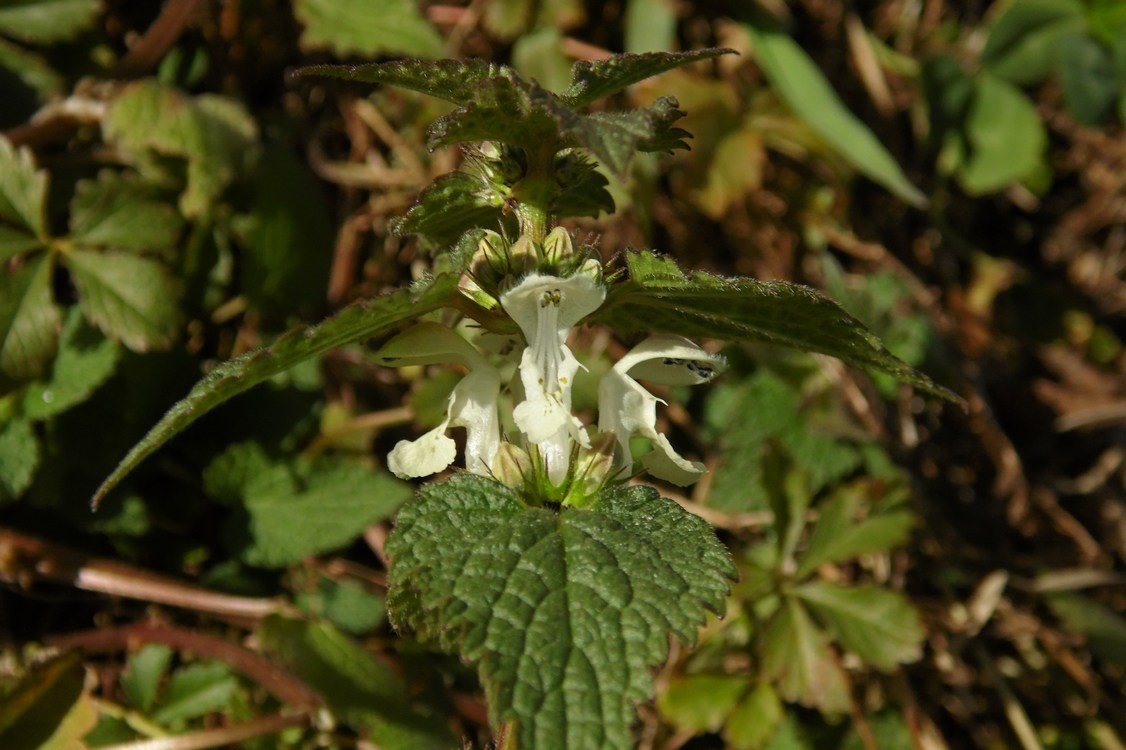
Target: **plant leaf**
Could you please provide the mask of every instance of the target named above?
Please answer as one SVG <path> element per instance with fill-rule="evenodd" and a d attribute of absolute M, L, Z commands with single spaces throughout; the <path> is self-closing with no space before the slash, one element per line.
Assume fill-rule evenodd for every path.
<path fill-rule="evenodd" d="M 174 652 L 169 646 L 158 643 L 147 643 L 138 651 L 130 656 L 120 680 L 121 686 L 132 705 L 144 712 L 148 712 L 155 703 L 161 684 L 172 663 Z"/>
<path fill-rule="evenodd" d="M 1085 25 L 1083 4 L 1077 0 L 1021 0 L 1010 4 L 991 26 L 981 56 L 981 64 L 994 75 L 1021 86 L 1032 85 L 1040 82 L 1050 74 L 1063 50 L 1065 38 L 1082 31 Z"/>
<path fill-rule="evenodd" d="M 735 50 L 712 48 L 678 53 L 664 52 L 651 52 L 617 55 L 607 59 L 592 61 L 577 61 L 573 67 L 571 84 L 561 97 L 570 107 L 577 108 L 611 95 L 633 84 L 670 70 L 727 54 L 735 54 Z"/>
<path fill-rule="evenodd" d="M 114 373 L 120 357 L 121 347 L 117 342 L 104 336 L 86 322 L 77 308 L 70 308 L 64 323 L 58 351 L 47 377 L 29 384 L 25 390 L 22 405 L 24 415 L 33 420 L 42 420 L 65 411 L 84 401 Z"/>
<path fill-rule="evenodd" d="M 1119 613 L 1091 597 L 1072 592 L 1052 594 L 1046 598 L 1047 603 L 1066 628 L 1082 635 L 1091 651 L 1100 658 L 1122 665 L 1126 665 L 1126 619 Z"/>
<path fill-rule="evenodd" d="M 35 43 L 46 43 L 63 41 L 72 38 L 92 26 L 100 10 L 100 0 L 9 0 L 0 7 L 0 33 L 24 42 Z"/>
<path fill-rule="evenodd" d="M 611 286 L 606 303 L 591 317 L 623 334 L 657 332 L 677 333 L 688 337 L 767 342 L 835 356 L 850 364 L 890 375 L 948 400 L 959 401 L 958 397 L 890 354 L 870 331 L 832 301 L 808 287 L 777 281 L 764 282 L 743 278 L 728 279 L 701 272 L 686 275 L 673 260 L 659 257 L 650 252 L 630 252 L 624 258 L 630 276 L 626 282 Z"/>
<path fill-rule="evenodd" d="M 677 727 L 698 733 L 718 731 L 741 698 L 747 693 L 750 686 L 750 676 L 735 674 L 690 674 L 672 680 L 666 689 L 658 696 L 657 704 L 663 718 Z"/>
<path fill-rule="evenodd" d="M 536 84 L 523 81 L 511 69 L 503 68 L 502 73 L 479 82 L 471 102 L 439 118 L 429 127 L 427 144 L 430 149 L 469 142 L 494 141 L 525 147 L 535 146 L 541 148 L 546 144 L 559 143 L 561 131 L 566 132 L 569 124 L 578 119 L 577 115 L 558 101 L 557 97 Z"/>
<path fill-rule="evenodd" d="M 1082 124 L 1093 127 L 1103 124 L 1113 115 L 1121 86 L 1111 52 L 1095 39 L 1087 35 L 1076 35 L 1060 48 L 1058 62 L 1061 86 L 1068 111 Z"/>
<path fill-rule="evenodd" d="M 348 724 L 368 729 L 374 742 L 386 750 L 448 750 L 457 744 L 442 719 L 426 715 L 406 702 L 407 688 L 397 675 L 355 642 L 327 623 L 294 620 L 275 615 L 264 619 L 255 636 L 266 650 L 273 653 L 321 696 L 334 714 Z"/>
<path fill-rule="evenodd" d="M 901 664 L 917 660 L 921 654 L 921 645 L 925 632 L 917 612 L 901 594 L 874 585 L 844 586 L 826 581 L 816 581 L 796 587 L 795 592 L 829 627 L 844 646 L 858 655 L 864 662 L 884 671 L 891 671 Z"/>
<path fill-rule="evenodd" d="M 105 169 L 93 180 L 84 180 L 78 183 L 70 208 L 70 240 L 78 244 L 136 251 L 156 251 L 167 250 L 175 245 L 184 226 L 183 219 L 173 206 L 159 199 L 149 184 Z"/>
<path fill-rule="evenodd" d="M 370 57 L 382 55 L 401 55 L 424 58 L 440 57 L 444 51 L 444 43 L 439 33 L 421 13 L 415 0 L 382 0 L 374 13 L 370 0 L 296 0 L 293 10 L 297 18 L 305 27 L 300 36 L 300 47 L 306 51 L 328 49 L 338 56 L 359 55 Z"/>
<path fill-rule="evenodd" d="M 479 59 L 464 61 L 446 59 L 431 61 L 414 59 L 362 65 L 320 65 L 303 67 L 293 72 L 296 77 L 321 76 L 337 78 L 358 82 L 394 86 L 418 92 L 460 105 L 464 105 L 475 100 L 479 88 L 485 81 L 501 76 L 512 76 L 511 72 L 505 67 Z"/>
<path fill-rule="evenodd" d="M 95 507 L 105 495 L 144 459 L 197 419 L 232 397 L 263 381 L 329 349 L 383 334 L 403 322 L 450 304 L 457 296 L 458 276 L 451 274 L 438 277 L 422 291 L 400 290 L 386 296 L 357 303 L 346 308 L 317 326 L 292 329 L 268 347 L 256 350 L 218 366 L 195 386 L 185 398 L 175 404 L 128 454 L 98 490 L 93 499 Z"/>
<path fill-rule="evenodd" d="M 822 632 L 814 624 L 800 602 L 790 597 L 784 597 L 780 608 L 766 624 L 761 637 L 763 677 L 777 681 L 778 693 L 786 700 L 817 708 L 826 713 L 837 713 L 847 711 L 849 704 L 848 691 L 839 668 Z"/>
<path fill-rule="evenodd" d="M 886 551 L 901 545 L 908 539 L 915 518 L 905 506 L 897 506 L 856 522 L 853 517 L 865 498 L 861 491 L 844 485 L 836 493 L 832 500 L 825 504 L 807 542 L 794 575 L 798 579 L 804 578 L 825 562 L 842 562 L 865 553 Z"/>
<path fill-rule="evenodd" d="M 30 150 L 25 147 L 17 149 L 5 138 L 0 135 L 0 225 L 8 225 L 4 244 L 13 243 L 12 230 L 20 230 L 44 242 L 46 237 L 45 210 L 48 176 L 46 171 L 36 169 Z"/>
<path fill-rule="evenodd" d="M 394 621 L 478 664 L 494 723 L 516 719 L 516 740 L 522 748 L 580 747 L 595 750 L 628 747 L 631 742 L 632 705 L 648 698 L 652 687 L 649 669 L 666 658 L 668 634 L 690 643 L 707 610 L 720 611 L 732 572 L 729 556 L 706 523 L 646 487 L 617 488 L 601 495 L 592 510 L 528 508 L 513 489 L 484 477 L 466 474 L 420 488 L 418 500 L 404 507 L 386 548 L 392 559 L 389 603 Z"/>
<path fill-rule="evenodd" d="M 1043 164 L 1047 141 L 1046 128 L 1034 105 L 1025 94 L 1008 82 L 983 71 L 975 79 L 975 88 L 964 126 L 968 153 L 957 173 L 960 184 L 970 195 L 979 195 L 1000 190 L 1035 173 Z"/>
<path fill-rule="evenodd" d="M 416 202 L 394 226 L 395 232 L 401 234 L 421 234 L 440 248 L 454 244 L 467 230 L 474 228 L 496 229 L 501 220 L 504 195 L 477 176 L 463 171 L 457 171 L 439 177 L 422 192 Z"/>
<path fill-rule="evenodd" d="M 870 129 L 846 108 L 826 78 L 800 46 L 787 34 L 779 29 L 751 23 L 746 25 L 753 40 L 755 57 L 764 75 L 789 107 L 839 155 L 856 169 L 911 205 L 922 208 L 928 200 L 908 179 L 894 158 Z"/>
<path fill-rule="evenodd" d="M 119 339 L 132 350 L 141 352 L 170 347 L 178 329 L 179 311 L 176 302 L 179 296 L 179 288 L 174 278 L 164 265 L 154 260 L 119 251 L 98 252 L 79 249 L 66 254 L 66 264 L 79 293 L 79 304 L 87 318 L 109 336 Z"/>
<path fill-rule="evenodd" d="M 21 269 L 9 274 L 0 267 L 0 392 L 6 391 L 8 383 L 30 380 L 42 374 L 55 353 L 60 325 L 60 313 L 52 298 L 51 285 L 52 264 L 48 256 L 32 257 Z"/>
<path fill-rule="evenodd" d="M 24 418 L 14 418 L 0 424 L 0 504 L 7 500 L 19 498 L 30 486 L 41 457 L 39 442 L 30 421 Z"/>
<path fill-rule="evenodd" d="M 779 726 L 786 714 L 784 706 L 773 687 L 768 682 L 760 682 L 732 711 L 723 730 L 723 736 L 732 750 L 759 750 L 778 732 Z"/>
<path fill-rule="evenodd" d="M 661 97 L 648 107 L 620 113 L 597 113 L 578 118 L 572 126 L 564 130 L 565 134 L 572 136 L 576 144 L 586 148 L 610 170 L 620 176 L 625 176 L 628 162 L 636 151 L 653 152 L 688 148 L 684 139 L 691 136 L 685 131 L 671 125 L 684 116 L 674 97 Z"/>
<path fill-rule="evenodd" d="M 161 697 L 161 701 L 151 715 L 153 720 L 161 724 L 179 724 L 228 707 L 238 687 L 238 680 L 226 664 L 218 661 L 209 661 L 191 664 L 181 668 L 173 673 Z"/>
<path fill-rule="evenodd" d="M 84 672 L 81 655 L 72 650 L 40 666 L 23 677 L 19 683 L 6 692 L 0 704 L 0 748 L 46 748 L 81 747 L 74 743 L 93 727 L 96 718 L 84 698 L 83 688 Z"/>

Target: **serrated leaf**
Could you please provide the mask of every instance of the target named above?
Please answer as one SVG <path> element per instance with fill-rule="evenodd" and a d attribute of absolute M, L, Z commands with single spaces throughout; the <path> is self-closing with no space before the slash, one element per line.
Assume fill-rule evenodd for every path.
<path fill-rule="evenodd" d="M 358 464 L 328 464 L 315 466 L 307 475 L 292 476 L 282 465 L 253 478 L 244 489 L 242 498 L 249 522 L 250 545 L 241 553 L 244 562 L 261 567 L 281 567 L 298 562 L 305 558 L 345 546 L 359 537 L 368 525 L 390 517 L 411 494 L 411 486 L 384 473 L 377 473 Z"/>
<path fill-rule="evenodd" d="M 658 696 L 657 705 L 663 718 L 680 729 L 687 729 L 697 733 L 718 731 L 741 698 L 747 693 L 750 686 L 749 675 L 727 674 L 690 674 L 671 681 L 666 689 Z"/>
<path fill-rule="evenodd" d="M 569 124 L 579 118 L 552 94 L 536 84 L 525 82 L 509 69 L 504 68 L 505 74 L 486 79 L 479 83 L 471 102 L 437 119 L 427 130 L 427 144 L 430 149 L 469 142 L 494 141 L 525 147 L 545 148 L 545 144 L 560 142 L 560 132 L 567 132 Z"/>
<path fill-rule="evenodd" d="M 399 677 L 356 643 L 327 623 L 312 623 L 272 616 L 263 621 L 255 634 L 265 650 L 273 653 L 321 696 L 334 714 L 348 724 L 369 730 L 373 741 L 386 750 L 446 750 L 457 745 L 443 721 L 423 714 L 406 702 L 407 689 Z"/>
<path fill-rule="evenodd" d="M 619 55 L 603 60 L 577 62 L 572 69 L 572 83 L 561 97 L 570 107 L 577 108 L 620 91 L 633 84 L 679 67 L 728 54 L 735 54 L 734 50 L 714 48 L 680 53 L 653 52 Z"/>
<path fill-rule="evenodd" d="M 1032 85 L 1040 82 L 1050 73 L 1056 63 L 1064 39 L 1082 30 L 1085 24 L 1083 4 L 1077 0 L 1020 0 L 1010 4 L 991 26 L 981 56 L 981 62 L 991 73 L 1018 85 Z"/>
<path fill-rule="evenodd" d="M 895 159 L 872 131 L 845 106 L 824 75 L 800 46 L 787 34 L 779 29 L 753 23 L 746 25 L 753 40 L 755 58 L 766 77 L 788 106 L 840 156 L 859 171 L 911 205 L 918 207 L 927 206 L 927 199 L 908 179 Z"/>
<path fill-rule="evenodd" d="M 965 136 L 968 152 L 957 173 L 960 184 L 968 194 L 979 195 L 1000 190 L 1035 173 L 1042 166 L 1047 145 L 1046 128 L 1033 103 L 1025 94 L 1011 84 L 986 72 L 981 72 L 974 80 L 975 89 L 964 126 Z"/>
<path fill-rule="evenodd" d="M 0 267 L 0 393 L 11 382 L 30 380 L 42 374 L 55 353 L 60 324 L 60 313 L 52 298 L 51 283 L 52 264 L 49 257 L 44 255 L 32 258 L 21 268 L 9 274 Z"/>
<path fill-rule="evenodd" d="M 597 113 L 579 118 L 572 126 L 564 130 L 564 134 L 572 136 L 576 145 L 586 148 L 615 174 L 624 176 L 630 159 L 636 151 L 653 152 L 689 148 L 684 140 L 690 134 L 671 125 L 685 115 L 679 110 L 677 100 L 672 97 L 661 97 L 648 107 L 621 113 Z"/>
<path fill-rule="evenodd" d="M 75 194 L 70 206 L 70 240 L 77 244 L 135 251 L 159 251 L 169 249 L 176 243 L 184 225 L 183 219 L 173 206 L 159 199 L 149 184 L 106 169 L 100 173 L 95 180 L 83 180 L 77 184 Z"/>
<path fill-rule="evenodd" d="M 180 291 L 175 279 L 164 265 L 154 260 L 126 252 L 112 251 L 98 252 L 78 249 L 67 254 L 65 261 L 79 294 L 79 304 L 86 317 L 107 335 L 120 340 L 129 348 L 139 352 L 169 347 L 176 334 L 180 319 L 177 303 Z"/>
<path fill-rule="evenodd" d="M 496 229 L 501 219 L 504 197 L 499 191 L 486 184 L 478 177 L 466 172 L 458 171 L 441 176 L 425 189 L 414 204 L 394 227 L 396 232 L 402 234 L 421 234 L 440 247 L 452 245 L 466 231 L 473 228 Z"/>
<path fill-rule="evenodd" d="M 30 486 L 41 457 L 38 439 L 29 420 L 16 418 L 0 424 L 0 503 L 6 500 L 18 498 Z"/>
<path fill-rule="evenodd" d="M 487 80 L 500 76 L 511 76 L 511 72 L 505 67 L 479 59 L 463 61 L 445 59 L 436 61 L 416 60 L 406 60 L 360 65 L 321 65 L 304 67 L 295 71 L 294 75 L 300 77 L 323 76 L 359 82 L 393 86 L 418 92 L 460 105 L 467 104 L 475 99 L 479 86 Z"/>
<path fill-rule="evenodd" d="M 187 179 L 185 189 L 180 198 L 180 210 L 186 217 L 193 218 L 206 212 L 254 154 L 257 141 L 257 125 L 242 104 L 232 99 L 210 94 L 193 97 L 149 79 L 129 85 L 109 106 L 102 124 L 105 138 L 120 148 L 133 152 L 139 158 L 149 151 L 164 155 L 182 158 L 187 161 Z"/>
<path fill-rule="evenodd" d="M 863 554 L 890 550 L 903 544 L 909 537 L 914 518 L 906 507 L 895 507 L 868 517 L 858 522 L 853 519 L 864 498 L 860 491 L 843 486 L 828 503 L 824 505 L 800 559 L 794 575 L 800 579 L 813 572 L 820 565 L 827 562 L 841 562 Z"/>
<path fill-rule="evenodd" d="M 24 415 L 33 420 L 42 420 L 62 412 L 84 401 L 114 373 L 122 350 L 117 342 L 104 336 L 87 323 L 77 308 L 72 308 L 68 311 L 59 342 L 59 351 L 46 378 L 30 383 L 25 390 L 22 403 Z"/>
<path fill-rule="evenodd" d="M 612 213 L 616 210 L 614 200 L 608 189 L 609 182 L 592 161 L 580 156 L 579 152 L 572 152 L 562 164 L 557 159 L 556 178 L 560 186 L 558 195 L 551 201 L 549 213 L 557 217 L 586 216 L 597 217 L 600 212 Z"/>
<path fill-rule="evenodd" d="M 100 0 L 7 0 L 0 8 L 0 33 L 25 42 L 36 43 L 49 43 L 67 40 L 92 27 L 100 8 Z"/>
<path fill-rule="evenodd" d="M 732 572 L 729 556 L 706 523 L 646 487 L 619 488 L 602 494 L 592 510 L 528 508 L 512 489 L 482 476 L 456 475 L 446 483 L 424 485 L 416 501 L 404 507 L 386 548 L 392 559 L 390 605 L 394 621 L 478 664 L 494 723 L 517 719 L 515 733 L 520 748 L 582 747 L 592 750 L 630 747 L 634 704 L 648 698 L 652 687 L 650 668 L 666 658 L 669 634 L 691 643 L 706 610 L 720 611 Z"/>
<path fill-rule="evenodd" d="M 763 676 L 777 681 L 778 693 L 786 700 L 817 708 L 825 713 L 841 713 L 849 708 L 848 690 L 824 635 L 815 625 L 799 601 L 786 596 L 781 606 L 764 628 L 761 639 Z"/>
<path fill-rule="evenodd" d="M 381 0 L 377 10 L 369 0 L 297 0 L 294 4 L 294 14 L 305 27 L 300 36 L 300 46 L 305 51 L 328 49 L 338 56 L 359 55 L 370 57 L 382 55 L 401 55 L 425 58 L 440 57 L 444 51 L 444 43 L 439 33 L 421 13 L 416 0 Z"/>
<path fill-rule="evenodd" d="M 844 646 L 855 653 L 867 664 L 885 671 L 891 671 L 900 664 L 912 662 L 920 658 L 922 641 L 925 633 L 918 613 L 900 593 L 871 585 L 843 586 L 827 581 L 816 581 L 796 587 L 795 592 L 826 624 Z"/>
<path fill-rule="evenodd" d="M 145 458 L 200 417 L 229 399 L 263 381 L 329 349 L 383 334 L 402 323 L 452 303 L 458 295 L 458 275 L 448 274 L 439 277 L 419 292 L 400 290 L 386 296 L 353 304 L 317 326 L 292 329 L 268 347 L 253 351 L 219 366 L 197 384 L 185 398 L 175 404 L 128 454 L 98 490 L 93 499 L 95 506 L 116 484 Z"/>
<path fill-rule="evenodd" d="M 132 705 L 144 712 L 149 711 L 155 703 L 161 684 L 172 662 L 174 651 L 166 645 L 158 643 L 147 643 L 138 651 L 130 656 L 120 680 L 121 686 Z"/>
<path fill-rule="evenodd" d="M 59 741 L 58 730 L 62 727 L 67 716 L 82 698 L 84 675 L 81 654 L 71 651 L 37 667 L 22 678 L 16 686 L 6 692 L 0 702 L 0 748 L 39 748 L 50 742 Z"/>
<path fill-rule="evenodd" d="M 177 724 L 214 712 L 221 711 L 228 707 L 238 688 L 238 680 L 226 664 L 214 660 L 187 665 L 172 674 L 157 706 L 150 716 L 159 724 Z"/>
<path fill-rule="evenodd" d="M 723 736 L 731 750 L 759 750 L 775 736 L 782 721 L 786 714 L 785 708 L 774 689 L 769 683 L 761 682 L 734 708 L 723 729 Z"/>
<path fill-rule="evenodd" d="M 1061 86 L 1068 111 L 1082 124 L 1093 127 L 1104 124 L 1113 114 L 1122 84 L 1119 80 L 1111 52 L 1091 36 L 1076 35 L 1060 48 L 1058 62 Z"/>
<path fill-rule="evenodd" d="M 724 278 L 701 272 L 685 275 L 674 261 L 646 252 L 628 252 L 625 257 L 629 280 L 611 287 L 605 304 L 591 317 L 623 334 L 657 332 L 675 333 L 689 337 L 766 342 L 835 356 L 849 364 L 888 374 L 948 400 L 959 401 L 958 397 L 893 356 L 871 332 L 839 306 L 811 288 L 780 281 L 763 282 L 745 278 Z"/>
<path fill-rule="evenodd" d="M 9 231 L 8 241 L 12 243 L 11 232 L 20 230 L 42 241 L 46 238 L 45 210 L 48 176 L 46 171 L 36 169 L 31 152 L 26 146 L 17 149 L 5 138 L 0 135 L 0 223 L 6 224 Z"/>

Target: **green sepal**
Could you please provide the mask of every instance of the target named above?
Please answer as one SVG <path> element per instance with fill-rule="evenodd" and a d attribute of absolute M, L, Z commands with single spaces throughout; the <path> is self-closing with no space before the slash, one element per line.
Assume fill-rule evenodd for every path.
<path fill-rule="evenodd" d="M 891 354 L 871 331 L 831 300 L 811 288 L 782 281 L 765 282 L 744 278 L 725 278 L 702 272 L 684 273 L 673 260 L 647 252 L 628 252 L 624 255 L 629 280 L 611 286 L 606 302 L 592 317 L 593 322 L 602 323 L 625 335 L 658 332 L 676 333 L 687 337 L 766 342 L 834 356 L 845 362 L 869 370 L 883 372 L 947 400 L 961 401 L 954 393 L 938 385 Z"/>
<path fill-rule="evenodd" d="M 327 350 L 386 333 L 399 324 L 452 303 L 457 295 L 458 276 L 445 275 L 418 289 L 400 290 L 382 297 L 353 304 L 316 326 L 291 329 L 270 346 L 255 350 L 218 366 L 194 386 L 190 393 L 176 404 L 131 450 L 99 488 L 91 501 L 95 505 L 143 460 L 200 417 L 226 401 L 271 377 Z"/>
<path fill-rule="evenodd" d="M 680 53 L 654 52 L 618 55 L 607 59 L 594 61 L 579 61 L 573 66 L 571 84 L 561 97 L 572 109 L 580 107 L 623 90 L 633 84 L 676 68 L 727 54 L 737 54 L 735 50 L 714 48 Z"/>
<path fill-rule="evenodd" d="M 416 500 L 403 508 L 386 548 L 392 560 L 389 604 L 394 623 L 477 664 L 495 724 L 515 720 L 519 748 L 577 747 L 610 750 L 630 746 L 634 705 L 649 698 L 653 688 L 650 669 L 667 658 L 669 634 L 691 644 L 707 611 L 720 612 L 734 571 L 728 554 L 707 523 L 647 487 L 619 487 L 604 492 L 589 509 L 528 507 L 517 491 L 483 476 L 460 474 L 441 484 L 425 484 Z"/>

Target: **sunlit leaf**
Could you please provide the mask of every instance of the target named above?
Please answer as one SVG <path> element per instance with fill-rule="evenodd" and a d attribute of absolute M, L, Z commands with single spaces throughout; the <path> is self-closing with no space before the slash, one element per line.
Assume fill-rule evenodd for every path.
<path fill-rule="evenodd" d="M 801 579 L 826 562 L 842 562 L 866 553 L 888 551 L 906 542 L 915 519 L 906 507 L 901 506 L 880 512 L 858 521 L 854 517 L 866 499 L 858 489 L 843 487 L 837 491 L 832 499 L 823 506 L 799 560 L 795 576 Z"/>
<path fill-rule="evenodd" d="M 574 65 L 571 84 L 562 97 L 570 107 L 580 107 L 620 91 L 633 84 L 676 68 L 735 52 L 731 49 L 713 49 L 715 48 L 680 53 L 662 52 L 652 52 L 618 55 L 604 60 L 580 61 Z"/>
<path fill-rule="evenodd" d="M 474 100 L 479 86 L 485 81 L 500 76 L 511 75 L 505 67 L 479 59 L 463 61 L 447 59 L 432 61 L 408 59 L 383 63 L 352 65 L 325 65 L 309 66 L 296 70 L 294 75 L 301 77 L 329 77 L 358 82 L 394 86 L 418 92 L 460 105 L 466 104 Z"/>
<path fill-rule="evenodd" d="M 5 241 L 3 246 L 13 242 L 11 231 L 20 230 L 40 240 L 46 239 L 45 206 L 48 177 L 46 171 L 36 169 L 30 150 L 25 148 L 16 149 L 6 138 L 0 136 L 0 226 L 7 225 L 6 235 L 0 235 Z M 14 254 L 6 251 L 5 255 Z"/>
<path fill-rule="evenodd" d="M 59 350 L 46 376 L 29 384 L 25 389 L 22 404 L 24 414 L 30 419 L 39 420 L 61 413 L 85 400 L 112 375 L 116 368 L 121 352 L 121 346 L 114 340 L 106 337 L 86 322 L 77 308 L 71 308 L 67 314 L 59 344 Z"/>
<path fill-rule="evenodd" d="M 100 173 L 96 180 L 84 180 L 78 183 L 70 208 L 70 240 L 78 244 L 139 251 L 157 251 L 169 249 L 176 243 L 185 223 L 174 207 L 156 196 L 152 187 L 140 181 L 107 170 Z"/>
<path fill-rule="evenodd" d="M 53 265 L 48 257 L 44 255 L 32 259 L 13 273 L 8 273 L 0 266 L 0 392 L 5 390 L 8 383 L 33 379 L 44 372 L 55 353 L 60 324 L 60 313 L 52 298 L 51 279 Z"/>
<path fill-rule="evenodd" d="M 915 661 L 920 657 L 924 630 L 918 613 L 900 593 L 872 585 L 844 586 L 826 581 L 816 581 L 798 586 L 795 592 L 826 624 L 844 646 L 855 653 L 866 663 L 885 671 L 891 671 L 900 664 Z"/>
<path fill-rule="evenodd" d="M 630 746 L 633 704 L 648 698 L 652 685 L 650 669 L 666 657 L 669 633 L 690 644 L 706 611 L 721 609 L 731 573 L 729 557 L 706 523 L 645 487 L 621 488 L 604 493 L 590 510 L 529 508 L 511 488 L 483 477 L 465 474 L 421 488 L 418 500 L 404 507 L 386 549 L 392 560 L 390 605 L 394 621 L 478 664 L 494 723 L 518 719 L 515 730 L 520 747 L 575 747 L 610 750 Z"/>
<path fill-rule="evenodd" d="M 423 15 L 416 0 L 381 0 L 376 11 L 369 0 L 295 0 L 293 13 L 304 26 L 300 39 L 301 47 L 305 50 L 328 49 L 338 56 L 359 55 L 370 57 L 382 55 L 402 55 L 424 58 L 440 57 L 443 53 L 444 43 L 438 32 Z"/>

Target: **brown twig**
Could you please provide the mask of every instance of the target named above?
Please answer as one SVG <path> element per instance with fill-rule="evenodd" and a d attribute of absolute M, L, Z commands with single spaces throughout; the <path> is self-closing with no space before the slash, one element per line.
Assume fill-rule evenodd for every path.
<path fill-rule="evenodd" d="M 228 747 L 245 740 L 277 733 L 289 728 L 308 724 L 308 716 L 303 714 L 291 716 L 276 714 L 234 725 L 173 736 L 149 739 L 117 744 L 102 746 L 102 750 L 204 750 L 211 748 Z"/>
<path fill-rule="evenodd" d="M 152 68 L 178 39 L 201 5 L 201 0 L 168 0 L 158 17 L 115 68 L 112 74 L 115 78 L 127 79 L 142 76 Z"/>

